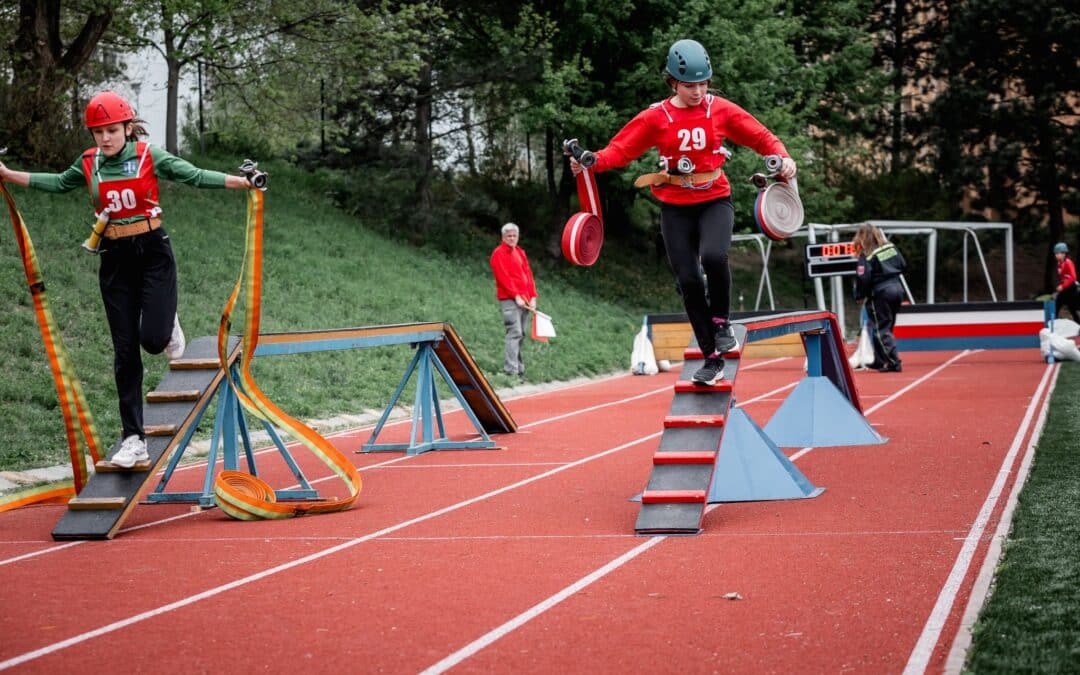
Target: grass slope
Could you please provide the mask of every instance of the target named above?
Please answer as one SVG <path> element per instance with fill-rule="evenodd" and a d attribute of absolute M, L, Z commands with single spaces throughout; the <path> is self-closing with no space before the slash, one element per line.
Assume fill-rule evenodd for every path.
<path fill-rule="evenodd" d="M 284 166 L 271 165 L 271 189 L 267 191 L 262 332 L 269 332 L 442 320 L 453 324 L 481 368 L 497 388 L 513 384 L 502 372 L 503 331 L 487 260 L 498 234 L 472 255 L 454 259 L 428 249 L 410 247 L 373 235 L 356 219 L 328 206 L 318 176 Z M 98 259 L 79 248 L 88 231 L 90 213 L 85 192 L 54 195 L 12 187 L 38 253 L 52 310 L 86 393 L 103 442 L 112 443 L 119 434 L 109 335 L 97 286 Z M 0 248 L 0 279 L 7 311 L 0 312 L 0 366 L 7 375 L 0 384 L 0 469 L 21 469 L 66 462 L 62 418 L 16 247 L 9 236 Z M 181 320 L 188 337 L 216 334 L 222 307 L 236 279 L 243 251 L 245 200 L 239 191 L 199 190 L 163 182 L 162 200 L 179 270 Z M 607 373 L 624 368 L 643 309 L 595 299 L 577 278 L 573 283 L 540 267 L 537 272 L 541 308 L 553 316 L 559 336 L 547 344 L 529 342 L 524 351 L 529 381 L 550 381 Z M 385 407 L 412 354 L 406 346 L 260 359 L 254 367 L 258 382 L 277 404 L 298 418 L 318 418 Z M 148 391 L 168 368 L 165 357 L 144 355 Z M 539 252 L 541 245 L 526 236 L 522 246 Z"/>

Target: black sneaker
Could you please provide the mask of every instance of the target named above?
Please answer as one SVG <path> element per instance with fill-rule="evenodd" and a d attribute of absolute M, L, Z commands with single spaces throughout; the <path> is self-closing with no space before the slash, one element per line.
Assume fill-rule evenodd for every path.
<path fill-rule="evenodd" d="M 902 372 L 902 364 L 898 362 L 894 364 L 887 364 L 875 369 L 879 372 Z"/>
<path fill-rule="evenodd" d="M 723 326 L 717 325 L 715 330 L 714 341 L 714 352 L 721 355 L 727 352 L 737 350 L 739 346 L 734 334 L 730 323 Z"/>
<path fill-rule="evenodd" d="M 705 359 L 704 363 L 694 374 L 692 379 L 695 384 L 713 385 L 723 377 L 724 358 L 712 356 Z"/>

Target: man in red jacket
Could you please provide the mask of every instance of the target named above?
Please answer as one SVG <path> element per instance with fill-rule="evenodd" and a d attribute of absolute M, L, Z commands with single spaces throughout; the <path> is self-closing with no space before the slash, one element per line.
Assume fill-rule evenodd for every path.
<path fill-rule="evenodd" d="M 501 230 L 502 241 L 491 254 L 490 261 L 495 280 L 497 296 L 506 332 L 504 370 L 507 374 L 524 377 L 525 369 L 521 352 L 521 348 L 530 318 L 530 311 L 535 311 L 537 296 L 534 280 L 525 251 L 518 245 L 519 227 L 513 223 L 506 223 Z"/>

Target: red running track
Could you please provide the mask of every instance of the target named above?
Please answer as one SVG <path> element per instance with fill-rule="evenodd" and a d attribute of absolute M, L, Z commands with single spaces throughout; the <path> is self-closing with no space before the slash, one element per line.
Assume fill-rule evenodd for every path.
<path fill-rule="evenodd" d="M 1044 365 L 1035 349 L 1011 351 L 907 354 L 903 374 L 858 373 L 857 382 L 869 420 L 890 442 L 876 446 L 786 449 L 794 462 L 825 493 L 814 499 L 717 505 L 706 517 L 704 534 L 692 537 L 635 537 L 638 504 L 630 501 L 645 485 L 677 374 L 618 377 L 507 401 L 520 433 L 498 436 L 499 450 L 352 455 L 364 473 L 364 489 L 356 508 L 342 513 L 254 523 L 231 521 L 216 509 L 193 514 L 186 505 L 140 505 L 114 541 L 53 543 L 49 536 L 64 507 L 40 506 L 0 514 L 0 669 L 28 672 L 256 672 L 634 672 L 937 672 L 945 668 L 976 581 L 1040 427 L 1057 367 Z M 761 426 L 804 374 L 801 358 L 745 362 L 735 387 L 739 403 Z M 278 488 L 289 485 L 285 467 L 264 452 L 259 472 Z M 169 490 L 196 489 L 206 467 L 194 465 L 176 473 Z M 301 462 L 324 494 L 344 491 L 323 467 Z M 366 430 L 331 438 L 343 450 L 354 451 L 371 433 Z M 447 414 L 450 435 L 469 431 L 464 414 Z M 379 437 L 388 442 L 407 428 L 399 424 Z"/>

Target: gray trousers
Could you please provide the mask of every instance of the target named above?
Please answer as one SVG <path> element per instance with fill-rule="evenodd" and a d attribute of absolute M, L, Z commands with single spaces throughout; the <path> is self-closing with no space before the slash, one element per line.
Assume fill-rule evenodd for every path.
<path fill-rule="evenodd" d="M 524 375 L 525 369 L 521 352 L 522 344 L 527 330 L 530 312 L 526 309 L 520 308 L 513 299 L 499 300 L 501 314 L 506 331 L 505 344 L 504 371 L 511 375 Z"/>

